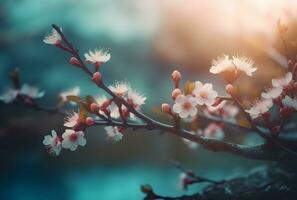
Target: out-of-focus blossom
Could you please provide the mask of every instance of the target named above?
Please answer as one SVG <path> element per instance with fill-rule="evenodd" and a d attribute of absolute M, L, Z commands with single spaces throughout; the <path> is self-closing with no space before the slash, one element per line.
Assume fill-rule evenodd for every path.
<path fill-rule="evenodd" d="M 0 100 L 7 104 L 12 102 L 17 98 L 19 91 L 15 89 L 9 88 L 8 88 L 1 94 L 0 99 Z"/>
<path fill-rule="evenodd" d="M 216 123 L 212 123 L 210 124 L 205 128 L 203 132 L 203 136 L 210 138 L 219 139 L 219 140 L 223 139 L 225 135 L 221 125 L 220 125 Z"/>
<path fill-rule="evenodd" d="M 197 113 L 197 107 L 196 109 L 197 103 L 197 99 L 195 98 L 191 95 L 186 95 L 188 96 L 183 95 L 179 95 L 175 100 L 175 104 L 173 106 L 173 112 L 177 113 L 182 118 L 186 118 L 190 116 L 195 116 Z"/>
<path fill-rule="evenodd" d="M 46 147 L 47 148 L 48 148 L 50 153 L 56 155 L 60 155 L 60 151 L 62 150 L 61 140 L 57 135 L 56 131 L 54 130 L 52 130 L 51 133 L 51 135 L 48 135 L 44 136 L 43 143 Z"/>
<path fill-rule="evenodd" d="M 127 100 L 129 104 L 131 104 L 136 110 L 140 109 L 140 106 L 144 104 L 145 104 L 146 97 L 140 94 L 137 91 L 131 90 L 128 93 L 128 100 Z"/>
<path fill-rule="evenodd" d="M 287 95 L 286 95 L 284 99 L 283 98 L 282 103 L 285 107 L 286 106 L 290 108 L 295 108 L 293 109 L 297 110 L 297 98 L 294 98 L 294 99 Z"/>
<path fill-rule="evenodd" d="M 200 105 L 206 105 L 210 106 L 215 103 L 215 100 L 218 94 L 213 88 L 212 84 L 208 83 L 207 83 L 203 85 L 200 81 L 196 81 L 195 83 L 195 87 L 193 93 L 194 93 L 197 100 L 197 104 Z"/>
<path fill-rule="evenodd" d="M 248 76 L 252 76 L 252 73 L 256 71 L 258 69 L 253 66 L 254 62 L 254 61 L 249 58 L 242 56 L 233 56 L 233 58 L 231 60 L 228 55 L 223 55 L 225 56 L 220 57 L 217 59 L 213 60 L 212 65 L 210 69 L 210 72 L 214 74 L 222 73 L 226 73 L 226 76 L 234 76 L 233 79 L 237 78 L 239 74 L 238 73 L 238 72 L 242 72 L 248 75 Z"/>
<path fill-rule="evenodd" d="M 78 96 L 80 93 L 80 88 L 77 86 L 76 86 L 72 88 L 59 93 L 59 96 L 62 102 L 67 102 L 67 96 Z"/>
<path fill-rule="evenodd" d="M 226 100 L 223 101 L 218 104 L 219 105 L 213 106 L 207 106 L 207 110 L 206 110 L 205 114 L 212 114 L 220 116 L 224 118 L 225 119 L 234 119 L 238 113 L 239 112 L 239 108 L 236 106 L 227 102 Z"/>
<path fill-rule="evenodd" d="M 291 72 L 288 72 L 285 76 L 279 79 L 272 79 L 272 83 L 273 87 L 283 87 L 281 88 L 285 87 L 291 82 L 292 78 L 293 77 Z"/>
<path fill-rule="evenodd" d="M 123 136 L 123 134 L 119 131 L 118 127 L 114 126 L 109 126 L 105 127 L 105 129 L 107 133 L 107 139 L 111 140 L 112 141 L 117 142 L 121 140 Z"/>
<path fill-rule="evenodd" d="M 263 99 L 261 100 L 256 102 L 255 105 L 254 105 L 249 109 L 245 110 L 246 112 L 250 114 L 250 116 L 254 119 L 259 117 L 259 115 L 263 114 L 269 111 L 270 109 L 273 105 L 273 103 L 271 99 Z"/>
<path fill-rule="evenodd" d="M 21 88 L 19 92 L 19 94 L 27 96 L 33 98 L 39 98 L 43 97 L 45 93 L 44 91 L 40 91 L 38 88 L 27 85 L 29 84 L 24 84 Z"/>
<path fill-rule="evenodd" d="M 62 39 L 60 34 L 53 28 L 50 33 L 45 36 L 43 40 L 44 43 L 49 44 L 56 45 L 60 43 L 61 43 Z"/>
<path fill-rule="evenodd" d="M 91 63 L 96 64 L 105 63 L 110 60 L 111 56 L 106 50 L 102 49 L 98 50 L 96 49 L 93 51 L 90 50 L 89 53 L 86 53 L 84 54 L 86 61 Z"/>
<path fill-rule="evenodd" d="M 243 56 L 233 56 L 232 62 L 235 66 L 238 71 L 243 72 L 247 75 L 250 76 L 252 76 L 253 72 L 254 72 L 258 69 L 252 65 L 254 65 L 254 61 L 251 59 L 247 57 Z"/>
<path fill-rule="evenodd" d="M 39 98 L 43 97 L 45 93 L 44 91 L 40 91 L 38 88 L 27 85 L 29 84 L 24 84 L 20 89 L 16 89 L 10 88 L 7 89 L 1 94 L 0 99 L 1 100 L 6 103 L 10 103 L 14 101 L 17 97 L 18 95 L 22 95 L 35 99 L 35 98 Z"/>
<path fill-rule="evenodd" d="M 128 83 L 124 82 L 119 82 L 114 85 L 116 86 L 109 86 L 109 89 L 118 96 L 123 97 L 128 94 L 128 92 L 130 89 L 130 87 Z"/>
<path fill-rule="evenodd" d="M 86 144 L 86 140 L 84 136 L 84 132 L 80 131 L 77 131 L 77 132 L 71 129 L 66 129 L 62 136 L 63 140 L 62 143 L 62 147 L 66 149 L 71 149 L 69 150 L 74 151 L 76 150 L 78 146 L 85 146 Z"/>
<path fill-rule="evenodd" d="M 189 140 L 185 138 L 182 139 L 185 144 L 188 145 L 189 148 L 192 149 L 197 149 L 199 146 L 199 144 L 190 140 Z M 202 134 L 202 130 L 198 129 L 197 131 L 191 131 L 190 133 L 193 135 L 197 136 L 201 136 Z"/>
<path fill-rule="evenodd" d="M 64 126 L 69 128 L 73 128 L 77 126 L 79 123 L 79 114 L 76 112 L 72 112 L 70 113 L 65 117 L 64 122 Z"/>
<path fill-rule="evenodd" d="M 270 89 L 265 92 L 264 92 L 260 95 L 265 99 L 274 99 L 278 98 L 281 94 L 283 90 L 283 88 L 281 87 L 274 87 Z"/>

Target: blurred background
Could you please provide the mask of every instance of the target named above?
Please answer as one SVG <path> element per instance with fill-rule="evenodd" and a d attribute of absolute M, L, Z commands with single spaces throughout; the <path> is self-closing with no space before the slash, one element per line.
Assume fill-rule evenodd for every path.
<path fill-rule="evenodd" d="M 46 95 L 40 100 L 40 104 L 54 106 L 57 101 L 57 92 L 76 86 L 81 88 L 83 96 L 88 94 L 97 95 L 102 94 L 80 71 L 70 66 L 68 55 L 42 42 L 45 33 L 49 31 L 52 23 L 56 23 L 83 53 L 99 47 L 107 47 L 112 55 L 112 60 L 101 68 L 108 85 L 123 79 L 129 81 L 133 87 L 147 96 L 147 102 L 143 109 L 148 114 L 165 122 L 166 118 L 155 111 L 163 101 L 169 101 L 172 87 L 170 75 L 174 68 L 182 72 L 183 80 L 199 80 L 213 83 L 220 94 L 224 94 L 222 80 L 217 76 L 211 75 L 208 71 L 211 64 L 211 60 L 223 54 L 247 55 L 254 59 L 259 71 L 250 79 L 241 78 L 239 91 L 250 97 L 256 97 L 263 88 L 269 84 L 271 79 L 282 75 L 286 69 L 286 59 L 277 28 L 277 21 L 288 25 L 289 29 L 286 35 L 290 58 L 296 50 L 297 0 L 291 0 L 169 0 L 52 0 L 48 1 L 38 0 L 0 0 L 0 81 L 1 89 L 10 85 L 8 74 L 15 67 L 19 68 L 22 82 L 37 86 L 46 91 Z M 75 152 L 63 151 L 60 157 L 51 157 L 42 146 L 42 139 L 51 129 L 62 130 L 63 116 L 33 111 L 19 106 L 0 103 L 0 200 L 40 200 L 63 199 L 67 200 L 132 199 L 140 199 L 145 196 L 139 190 L 141 184 L 150 183 L 157 193 L 172 196 L 195 193 L 204 185 L 194 185 L 187 191 L 181 191 L 178 185 L 180 172 L 171 165 L 169 159 L 180 160 L 187 168 L 191 168 L 199 175 L 218 180 L 246 173 L 250 168 L 268 163 L 244 159 L 226 154 L 209 152 L 202 149 L 191 150 L 179 138 L 165 134 L 152 134 L 146 131 L 129 132 L 120 143 L 114 144 L 106 140 L 105 131 L 101 129 L 90 129 L 87 134 L 87 146 L 79 149 Z M 240 143 L 254 144 L 261 141 L 254 134 L 244 135 L 235 130 L 230 130 L 230 134 Z"/>

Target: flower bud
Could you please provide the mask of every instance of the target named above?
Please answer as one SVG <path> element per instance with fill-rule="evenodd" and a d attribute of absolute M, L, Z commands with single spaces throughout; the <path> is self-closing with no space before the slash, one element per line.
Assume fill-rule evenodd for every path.
<path fill-rule="evenodd" d="M 98 104 L 94 103 L 91 103 L 90 108 L 92 112 L 97 113 L 99 109 L 99 108 Z"/>
<path fill-rule="evenodd" d="M 236 91 L 233 85 L 231 84 L 227 84 L 225 88 L 226 92 L 231 95 L 231 96 L 236 94 Z"/>
<path fill-rule="evenodd" d="M 70 58 L 70 63 L 75 66 L 79 66 L 80 68 L 81 65 L 77 58 L 73 57 Z"/>
<path fill-rule="evenodd" d="M 178 88 L 179 86 L 179 82 L 181 79 L 181 75 L 179 71 L 175 70 L 174 70 L 172 74 L 172 79 L 175 85 L 175 88 Z"/>
<path fill-rule="evenodd" d="M 177 96 L 178 96 L 182 93 L 180 89 L 177 88 L 172 91 L 172 96 L 173 100 L 175 100 Z"/>
<path fill-rule="evenodd" d="M 89 126 L 95 125 L 94 124 L 95 122 L 93 118 L 91 117 L 87 117 L 85 123 Z"/>
<path fill-rule="evenodd" d="M 100 72 L 95 72 L 93 75 L 92 80 L 97 84 L 99 84 L 101 81 L 102 76 Z"/>
<path fill-rule="evenodd" d="M 161 105 L 161 109 L 163 113 L 171 114 L 171 108 L 169 104 L 168 103 L 164 103 Z"/>

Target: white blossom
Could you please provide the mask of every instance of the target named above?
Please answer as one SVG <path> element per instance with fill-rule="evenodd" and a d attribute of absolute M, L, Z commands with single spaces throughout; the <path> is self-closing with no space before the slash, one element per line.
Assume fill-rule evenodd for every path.
<path fill-rule="evenodd" d="M 229 71 L 235 71 L 236 69 L 234 65 L 228 55 L 224 55 L 222 56 L 217 58 L 212 61 L 212 65 L 210 69 L 210 72 L 214 74 L 216 74 Z"/>
<path fill-rule="evenodd" d="M 12 102 L 17 98 L 19 91 L 15 89 L 9 88 L 8 88 L 1 94 L 0 99 L 0 100 L 7 104 Z"/>
<path fill-rule="evenodd" d="M 273 105 L 273 103 L 271 99 L 263 99 L 258 101 L 249 109 L 245 110 L 246 112 L 250 114 L 250 115 L 253 119 L 258 118 L 260 114 L 264 114 L 264 113 L 268 112 Z"/>
<path fill-rule="evenodd" d="M 54 130 L 52 130 L 51 133 L 51 135 L 48 135 L 44 136 L 43 143 L 49 150 L 50 153 L 57 155 L 59 155 L 62 148 L 61 144 L 61 140 L 60 139 L 57 135 L 56 131 Z"/>
<path fill-rule="evenodd" d="M 242 72 L 243 72 L 249 76 L 252 76 L 252 73 L 256 71 L 258 69 L 253 66 L 254 65 L 254 61 L 251 59 L 247 57 L 241 56 L 233 56 L 231 60 L 228 55 L 225 55 L 221 57 L 212 61 L 212 65 L 210 69 L 210 72 L 214 74 L 229 72 L 234 73 L 234 75 L 236 75 L 237 71 Z"/>
<path fill-rule="evenodd" d="M 111 140 L 115 142 L 117 142 L 121 140 L 123 136 L 123 134 L 119 131 L 118 127 L 114 126 L 109 126 L 105 127 L 105 128 L 107 135 L 107 139 Z"/>
<path fill-rule="evenodd" d="M 62 92 L 60 92 L 59 96 L 62 102 L 67 102 L 67 96 L 79 96 L 80 92 L 80 88 L 77 86 L 74 87 L 69 89 Z"/>
<path fill-rule="evenodd" d="M 175 103 L 173 106 L 173 112 L 177 113 L 182 118 L 186 118 L 190 116 L 195 116 L 197 113 L 197 107 L 196 109 L 197 103 L 197 99 L 190 95 L 185 96 L 181 94 L 175 99 Z"/>
<path fill-rule="evenodd" d="M 29 84 L 24 84 L 23 86 L 22 84 L 21 90 L 20 88 L 19 94 L 31 97 L 32 98 L 39 98 L 43 97 L 45 93 L 44 91 L 40 91 L 38 88 L 27 85 Z"/>
<path fill-rule="evenodd" d="M 145 104 L 146 97 L 140 94 L 137 91 L 131 90 L 128 93 L 128 101 L 136 110 L 140 109 L 140 107 L 141 105 Z"/>
<path fill-rule="evenodd" d="M 253 66 L 254 65 L 254 61 L 251 59 L 247 57 L 243 56 L 233 56 L 232 63 L 236 66 L 237 70 L 238 70 L 242 72 L 246 73 L 246 75 L 251 76 L 253 75 L 251 74 L 257 70 L 258 69 Z"/>
<path fill-rule="evenodd" d="M 110 60 L 111 56 L 106 50 L 102 49 L 98 50 L 96 49 L 93 51 L 90 50 L 89 53 L 85 53 L 84 55 L 87 62 L 90 62 L 94 64 L 99 63 L 105 63 Z"/>
<path fill-rule="evenodd" d="M 64 119 L 64 126 L 68 128 L 73 128 L 79 124 L 79 115 L 78 113 L 73 111 L 74 112 L 70 112 Z"/>
<path fill-rule="evenodd" d="M 270 89 L 269 88 L 266 92 L 262 92 L 261 95 L 264 99 L 274 99 L 278 98 L 281 94 L 283 90 L 283 88 L 281 87 L 274 87 Z"/>
<path fill-rule="evenodd" d="M 208 83 L 207 83 L 203 85 L 200 81 L 196 81 L 195 84 L 195 88 L 193 92 L 197 100 L 198 105 L 204 105 L 204 104 L 209 106 L 213 105 L 218 94 L 213 88 L 212 84 Z"/>
<path fill-rule="evenodd" d="M 62 147 L 66 149 L 71 149 L 69 150 L 74 151 L 76 150 L 78 146 L 85 146 L 86 144 L 86 140 L 84 136 L 84 132 L 80 131 L 77 131 L 77 132 L 71 129 L 66 129 L 62 136 L 63 140 L 62 143 Z"/>
<path fill-rule="evenodd" d="M 60 34 L 53 28 L 49 34 L 44 37 L 43 42 L 47 43 L 45 44 L 50 44 L 55 45 L 60 43 L 62 39 Z"/>
<path fill-rule="evenodd" d="M 282 104 L 285 106 L 292 108 L 295 108 L 293 109 L 297 110 L 297 98 L 295 97 L 294 99 L 287 95 L 286 95 L 284 99 L 282 100 Z"/>
<path fill-rule="evenodd" d="M 109 86 L 109 89 L 118 96 L 123 97 L 127 95 L 129 90 L 130 90 L 130 87 L 128 83 L 124 82 L 118 82 L 113 86 Z"/>
<path fill-rule="evenodd" d="M 283 87 L 281 88 L 285 87 L 291 82 L 292 78 L 293 77 L 291 72 L 288 72 L 285 76 L 279 79 L 272 79 L 272 83 L 273 87 Z"/>

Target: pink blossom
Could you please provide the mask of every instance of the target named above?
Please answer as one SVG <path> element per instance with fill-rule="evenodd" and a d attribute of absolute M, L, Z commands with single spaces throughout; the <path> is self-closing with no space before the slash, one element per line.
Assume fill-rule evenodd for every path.
<path fill-rule="evenodd" d="M 62 136 L 63 139 L 62 143 L 62 147 L 66 149 L 71 149 L 69 150 L 74 151 L 76 150 L 78 146 L 85 146 L 86 144 L 86 139 L 84 137 L 84 132 L 80 131 L 77 131 L 77 132 L 71 129 L 66 129 Z"/>

